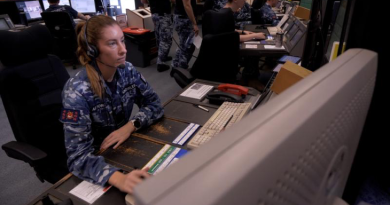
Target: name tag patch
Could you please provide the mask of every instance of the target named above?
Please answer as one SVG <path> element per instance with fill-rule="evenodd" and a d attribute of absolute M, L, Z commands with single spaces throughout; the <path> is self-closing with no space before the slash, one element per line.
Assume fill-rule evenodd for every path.
<path fill-rule="evenodd" d="M 61 112 L 61 114 L 60 121 L 64 122 L 68 122 L 77 123 L 79 120 L 80 114 L 80 110 L 76 110 L 68 109 L 63 108 Z"/>

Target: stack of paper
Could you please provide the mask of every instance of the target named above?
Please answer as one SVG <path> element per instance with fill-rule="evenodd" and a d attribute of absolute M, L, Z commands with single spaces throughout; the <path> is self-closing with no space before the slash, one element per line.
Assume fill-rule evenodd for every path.
<path fill-rule="evenodd" d="M 149 171 L 148 172 L 153 175 L 158 173 L 160 172 L 167 167 L 175 162 L 181 157 L 185 155 L 188 151 L 183 149 L 172 146 L 168 144 L 167 144 L 144 166 L 144 168 L 149 167 Z"/>

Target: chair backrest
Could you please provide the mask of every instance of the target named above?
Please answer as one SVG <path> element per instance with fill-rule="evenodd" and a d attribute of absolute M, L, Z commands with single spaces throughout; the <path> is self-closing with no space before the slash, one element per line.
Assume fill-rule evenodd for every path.
<path fill-rule="evenodd" d="M 199 53 L 198 57 L 190 71 L 191 75 L 197 78 L 214 81 L 234 83 L 238 72 L 239 50 L 239 34 L 236 32 L 227 32 L 229 33 L 215 34 L 216 35 L 209 34 L 204 36 Z"/>
<path fill-rule="evenodd" d="M 66 12 L 42 12 L 41 15 L 44 21 L 46 26 L 50 31 L 52 35 L 57 46 L 55 49 L 55 54 L 59 56 L 62 59 L 73 59 L 75 56 L 77 48 L 77 37 L 75 29 L 75 25 L 72 17 Z"/>
<path fill-rule="evenodd" d="M 252 4 L 252 8 L 255 9 L 260 9 L 266 2 L 266 0 L 254 0 Z"/>
<path fill-rule="evenodd" d="M 235 30 L 235 22 L 234 17 L 230 12 L 229 14 L 229 10 L 224 9 L 218 10 L 220 11 L 209 10 L 204 13 L 202 20 L 202 33 L 203 37 L 204 37 L 209 34 L 218 34 L 222 33 L 231 32 Z"/>
<path fill-rule="evenodd" d="M 262 18 L 262 11 L 259 9 L 257 9 L 251 8 L 251 12 L 252 24 L 263 24 L 265 23 Z"/>
<path fill-rule="evenodd" d="M 0 72 L 0 93 L 12 130 L 17 141 L 30 144 L 46 152 L 49 159 L 53 159 L 49 166 L 55 166 L 55 163 L 61 163 L 66 167 L 66 155 L 64 141 L 63 125 L 58 120 L 61 112 L 62 102 L 61 94 L 64 85 L 68 79 L 69 75 L 62 63 L 60 59 L 55 56 L 49 55 L 52 45 L 50 32 L 45 26 L 37 25 L 19 32 L 0 31 L 0 60 L 3 64 L 5 68 Z"/>

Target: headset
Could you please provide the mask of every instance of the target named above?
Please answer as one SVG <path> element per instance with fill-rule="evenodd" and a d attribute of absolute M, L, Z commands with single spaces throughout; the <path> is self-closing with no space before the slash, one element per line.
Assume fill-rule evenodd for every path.
<path fill-rule="evenodd" d="M 99 56 L 99 51 L 96 46 L 92 45 L 89 45 L 87 37 L 87 29 L 88 23 L 90 19 L 89 18 L 86 22 L 86 24 L 84 30 L 84 35 L 85 41 L 87 48 L 87 54 L 90 58 L 95 59 Z"/>

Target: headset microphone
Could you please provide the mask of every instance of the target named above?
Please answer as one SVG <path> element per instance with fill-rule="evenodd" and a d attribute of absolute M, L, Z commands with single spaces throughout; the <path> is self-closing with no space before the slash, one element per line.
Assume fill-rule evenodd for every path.
<path fill-rule="evenodd" d="M 123 69 L 126 67 L 124 64 L 121 64 L 117 66 L 113 66 L 106 64 L 101 61 L 96 59 L 96 61 L 97 61 L 103 64 L 104 65 L 108 66 L 109 67 Z"/>

